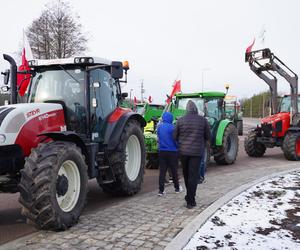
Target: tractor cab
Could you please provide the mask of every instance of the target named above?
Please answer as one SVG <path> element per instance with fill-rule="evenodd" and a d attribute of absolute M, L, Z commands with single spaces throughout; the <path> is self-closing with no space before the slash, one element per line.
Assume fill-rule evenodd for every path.
<path fill-rule="evenodd" d="M 225 115 L 224 110 L 224 101 L 225 93 L 219 92 L 205 92 L 201 93 L 197 93 L 185 94 L 183 93 L 174 95 L 176 96 L 174 106 L 170 109 L 176 119 L 182 116 L 186 113 L 186 106 L 189 100 L 191 100 L 196 104 L 199 114 L 203 116 L 207 119 L 211 129 L 213 129 L 218 126 L 220 120 L 224 119 Z"/>
<path fill-rule="evenodd" d="M 29 65 L 31 69 L 31 80 L 25 98 L 28 103 L 58 103 L 62 105 L 65 117 L 66 130 L 75 132 L 83 136 L 92 137 L 92 140 L 98 142 L 104 141 L 105 124 L 108 118 L 118 106 L 123 97 L 121 93 L 120 80 L 123 76 L 124 69 L 126 74 L 128 65 L 124 67 L 121 62 L 111 61 L 102 58 L 92 57 L 75 57 L 64 59 L 38 60 L 29 61 Z"/>
<path fill-rule="evenodd" d="M 226 118 L 233 121 L 236 126 L 238 130 L 238 134 L 241 135 L 243 135 L 243 117 L 240 104 L 237 98 L 237 96 L 230 95 L 226 95 L 225 98 L 225 114 Z"/>

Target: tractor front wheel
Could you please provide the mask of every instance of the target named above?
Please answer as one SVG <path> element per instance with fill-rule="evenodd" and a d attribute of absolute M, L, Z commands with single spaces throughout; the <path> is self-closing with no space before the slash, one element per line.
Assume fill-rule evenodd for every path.
<path fill-rule="evenodd" d="M 229 124 L 225 129 L 223 136 L 222 145 L 222 146 L 217 148 L 217 151 L 214 157 L 214 161 L 215 160 L 217 164 L 224 165 L 233 164 L 235 161 L 237 156 L 238 150 L 238 145 L 239 141 L 238 136 L 238 132 L 236 128 L 233 124 Z"/>
<path fill-rule="evenodd" d="M 23 207 L 22 212 L 28 219 L 42 229 L 51 230 L 65 230 L 73 225 L 78 221 L 86 201 L 88 177 L 87 176 L 87 166 L 80 149 L 74 143 L 61 141 L 55 141 L 49 143 L 41 144 L 36 148 L 32 150 L 31 154 L 26 160 L 24 168 L 21 172 L 21 180 L 19 185 L 20 195 L 19 200 Z"/>
<path fill-rule="evenodd" d="M 251 157 L 262 157 L 264 154 L 266 150 L 266 146 L 259 142 L 257 142 L 257 132 L 255 131 L 251 131 L 245 139 L 244 143 L 244 147 L 247 154 Z"/>
<path fill-rule="evenodd" d="M 136 193 L 140 190 L 143 181 L 145 161 L 145 151 L 144 138 L 140 124 L 136 120 L 131 120 L 127 122 L 121 136 L 120 141 L 116 149 L 109 153 L 109 162 L 113 171 L 115 178 L 115 182 L 106 184 L 100 184 L 103 190 L 114 195 L 132 195 Z"/>
<path fill-rule="evenodd" d="M 288 133 L 285 137 L 283 143 L 282 149 L 284 153 L 284 155 L 287 160 L 296 161 L 300 160 L 300 133 L 298 132 L 294 133 Z"/>

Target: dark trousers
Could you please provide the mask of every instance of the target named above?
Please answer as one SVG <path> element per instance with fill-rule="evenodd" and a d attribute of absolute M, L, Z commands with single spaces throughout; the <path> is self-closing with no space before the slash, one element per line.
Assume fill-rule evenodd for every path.
<path fill-rule="evenodd" d="M 178 175 L 177 168 L 178 170 L 178 153 L 173 151 L 159 151 L 159 191 L 162 192 L 164 191 L 165 179 L 166 173 L 168 168 L 172 169 L 171 170 L 173 181 L 174 187 L 175 189 L 179 189 Z"/>
<path fill-rule="evenodd" d="M 207 158 L 206 160 L 207 153 L 206 151 L 207 149 L 205 148 L 204 152 L 201 156 L 201 158 L 199 168 L 199 177 L 202 178 L 200 177 L 204 178 L 206 170 L 206 162 Z"/>
<path fill-rule="evenodd" d="M 181 155 L 180 157 L 183 169 L 183 174 L 186 188 L 187 192 L 186 198 L 187 204 L 191 205 L 195 203 L 195 198 L 198 181 L 199 175 L 199 166 L 201 158 L 200 156 L 193 156 Z"/>

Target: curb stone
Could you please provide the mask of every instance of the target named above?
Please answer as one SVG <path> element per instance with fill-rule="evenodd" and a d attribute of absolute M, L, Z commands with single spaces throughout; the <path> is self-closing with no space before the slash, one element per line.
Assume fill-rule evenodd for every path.
<path fill-rule="evenodd" d="M 257 184 L 272 178 L 287 174 L 295 171 L 299 171 L 299 168 L 295 168 L 289 170 L 283 171 L 265 176 L 257 180 L 244 184 L 237 188 L 229 192 L 225 195 L 217 200 L 208 207 L 203 211 L 191 222 L 180 232 L 177 235 L 166 247 L 165 250 L 183 249 L 187 245 L 189 241 L 192 237 L 203 224 L 221 207 L 238 195 L 253 186 L 257 185 Z M 298 165 L 295 163 L 291 164 L 285 164 L 288 165 Z"/>

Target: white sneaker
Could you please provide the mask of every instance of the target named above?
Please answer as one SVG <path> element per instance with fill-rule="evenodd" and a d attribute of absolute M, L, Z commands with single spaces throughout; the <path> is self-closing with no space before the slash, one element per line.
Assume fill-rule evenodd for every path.
<path fill-rule="evenodd" d="M 174 191 L 176 192 L 174 193 L 179 193 L 183 192 L 183 189 L 181 185 L 179 185 L 179 189 Z"/>
<path fill-rule="evenodd" d="M 161 197 L 166 195 L 166 192 L 164 190 L 163 192 L 159 192 L 157 195 Z"/>

